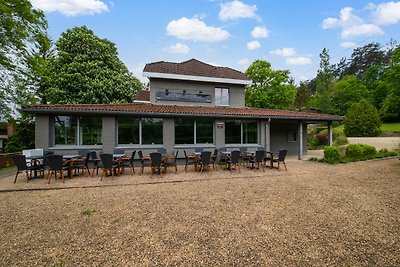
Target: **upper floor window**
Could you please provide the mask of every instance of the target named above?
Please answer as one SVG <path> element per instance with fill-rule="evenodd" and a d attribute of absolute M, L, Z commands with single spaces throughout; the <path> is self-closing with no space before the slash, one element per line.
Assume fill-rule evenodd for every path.
<path fill-rule="evenodd" d="M 102 124 L 102 119 L 98 117 L 83 117 L 61 116 L 56 116 L 54 121 L 55 139 L 55 145 L 96 145 L 101 144 Z"/>
<path fill-rule="evenodd" d="M 229 89 L 227 88 L 215 88 L 215 106 L 229 106 Z"/>

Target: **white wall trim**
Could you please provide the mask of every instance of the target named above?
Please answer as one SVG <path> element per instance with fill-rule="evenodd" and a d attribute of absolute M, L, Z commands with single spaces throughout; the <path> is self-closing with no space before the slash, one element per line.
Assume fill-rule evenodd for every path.
<path fill-rule="evenodd" d="M 211 82 L 222 83 L 235 84 L 239 84 L 246 85 L 251 84 L 251 80 L 243 80 L 224 78 L 207 77 L 203 76 L 193 76 L 189 75 L 173 74 L 161 73 L 147 72 L 143 72 L 143 76 L 145 77 L 152 78 L 163 78 L 167 79 L 188 80 L 194 81 Z"/>

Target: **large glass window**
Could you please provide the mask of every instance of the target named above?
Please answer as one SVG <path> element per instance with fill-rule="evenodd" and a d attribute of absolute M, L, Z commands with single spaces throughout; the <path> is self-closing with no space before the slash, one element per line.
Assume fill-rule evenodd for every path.
<path fill-rule="evenodd" d="M 56 116 L 54 121 L 55 137 L 55 145 L 92 145 L 101 144 L 102 123 L 102 119 L 97 117 L 79 117 L 65 116 Z"/>
<path fill-rule="evenodd" d="M 163 144 L 163 121 L 162 119 L 154 118 L 144 118 L 146 119 L 142 119 L 142 144 Z"/>
<path fill-rule="evenodd" d="M 186 119 L 175 119 L 175 144 L 193 144 L 195 143 L 194 134 L 194 127 L 195 123 L 194 120 Z"/>
<path fill-rule="evenodd" d="M 258 140 L 258 125 L 256 121 L 225 121 L 225 144 L 256 144 Z"/>
<path fill-rule="evenodd" d="M 118 143 L 121 144 L 139 144 L 139 137 L 140 119 L 128 118 L 119 118 L 118 121 Z"/>
<path fill-rule="evenodd" d="M 213 143 L 213 120 L 202 120 L 180 119 L 175 119 L 175 144 L 200 144 Z"/>
<path fill-rule="evenodd" d="M 229 106 L 229 89 L 227 88 L 215 88 L 215 106 Z"/>
<path fill-rule="evenodd" d="M 155 144 L 163 144 L 163 120 L 158 118 L 141 118 L 143 119 L 135 118 L 118 118 L 118 144 L 144 144 L 148 145 Z"/>
<path fill-rule="evenodd" d="M 241 122 L 239 121 L 225 121 L 225 143 L 228 144 L 240 144 L 241 142 Z"/>

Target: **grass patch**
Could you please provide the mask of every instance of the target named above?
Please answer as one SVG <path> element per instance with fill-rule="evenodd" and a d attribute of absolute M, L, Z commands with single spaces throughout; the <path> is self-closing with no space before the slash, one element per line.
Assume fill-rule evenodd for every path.
<path fill-rule="evenodd" d="M 398 123 L 382 123 L 381 128 L 381 135 L 386 136 L 391 136 L 395 133 L 400 133 L 400 122 Z M 335 129 L 340 133 L 343 133 L 344 131 L 344 124 L 342 124 L 334 128 Z"/>
<path fill-rule="evenodd" d="M 93 208 L 88 208 L 81 212 L 81 215 L 88 216 L 89 216 L 96 212 L 97 211 Z"/>

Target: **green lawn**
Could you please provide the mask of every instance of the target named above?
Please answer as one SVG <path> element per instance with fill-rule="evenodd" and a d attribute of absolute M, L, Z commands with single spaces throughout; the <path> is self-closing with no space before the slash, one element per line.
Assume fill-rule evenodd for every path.
<path fill-rule="evenodd" d="M 393 132 L 400 132 L 400 123 L 383 123 L 381 127 L 382 133 Z M 343 132 L 344 128 L 344 126 L 343 124 L 336 127 L 334 128 L 340 132 Z"/>

